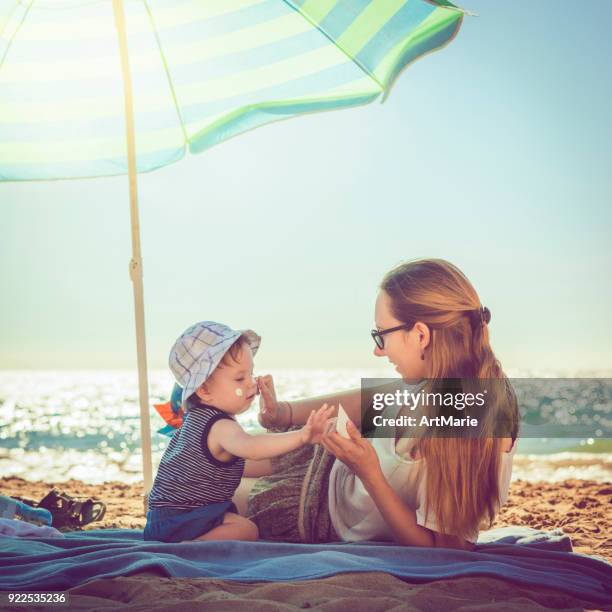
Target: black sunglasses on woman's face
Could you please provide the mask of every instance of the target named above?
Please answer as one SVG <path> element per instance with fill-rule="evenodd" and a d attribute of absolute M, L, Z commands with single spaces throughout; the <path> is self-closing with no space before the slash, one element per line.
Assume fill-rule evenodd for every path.
<path fill-rule="evenodd" d="M 404 324 L 394 327 L 383 330 L 371 330 L 371 335 L 375 343 L 380 350 L 384 349 L 384 335 L 400 330 L 410 330 L 414 326 L 414 322 L 409 324 Z"/>

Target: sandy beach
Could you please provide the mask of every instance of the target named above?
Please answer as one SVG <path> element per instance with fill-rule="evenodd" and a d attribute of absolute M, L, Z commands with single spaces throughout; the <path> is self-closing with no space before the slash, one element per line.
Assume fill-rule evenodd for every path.
<path fill-rule="evenodd" d="M 242 583 L 205 578 L 197 579 L 170 579 L 148 572 L 126 577 L 94 581 L 71 590 L 71 609 L 94 610 L 128 606 L 133 610 L 172 609 L 179 606 L 204 607 L 208 610 L 289 610 L 294 609 L 345 610 L 349 607 L 354 610 L 452 610 L 468 606 L 472 610 L 509 609 L 533 610 L 550 609 L 575 610 L 597 609 L 596 605 L 547 589 L 526 588 L 498 579 L 484 578 L 465 578 L 412 585 L 389 575 L 374 572 L 363 575 L 345 574 L 323 579 L 290 583 Z M 576 552 L 597 556 L 612 562 L 612 484 L 583 480 L 567 480 L 555 483 L 516 481 L 512 482 L 509 500 L 494 526 L 523 525 L 544 529 L 561 528 L 571 537 Z M 90 485 L 73 480 L 57 486 L 73 496 L 96 496 L 108 505 L 103 521 L 91 524 L 88 528 L 141 528 L 145 525 L 142 510 L 142 487 L 118 482 Z M 52 487 L 51 483 L 26 481 L 15 477 L 1 479 L 2 494 L 39 499 Z"/>

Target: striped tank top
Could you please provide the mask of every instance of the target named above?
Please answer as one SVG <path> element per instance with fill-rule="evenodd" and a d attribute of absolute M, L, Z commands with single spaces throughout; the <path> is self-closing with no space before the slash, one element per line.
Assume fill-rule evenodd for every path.
<path fill-rule="evenodd" d="M 213 424 L 220 419 L 231 419 L 232 417 L 217 408 L 207 405 L 191 408 L 187 411 L 180 429 L 174 434 L 161 459 L 158 470 L 149 498 L 149 507 L 171 507 L 177 509 L 190 509 L 221 502 L 230 501 L 242 478 L 245 462 L 243 458 L 236 457 L 227 462 L 218 461 L 210 452 L 207 442 L 208 434 Z"/>

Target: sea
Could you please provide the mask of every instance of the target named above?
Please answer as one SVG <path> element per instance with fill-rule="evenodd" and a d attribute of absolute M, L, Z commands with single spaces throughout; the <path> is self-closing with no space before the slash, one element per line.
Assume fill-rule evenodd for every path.
<path fill-rule="evenodd" d="M 0 477 L 17 476 L 29 480 L 59 483 L 74 479 L 93 484 L 111 481 L 134 483 L 142 480 L 142 458 L 140 446 L 140 422 L 137 375 L 135 371 L 113 370 L 42 371 L 38 370 L 0 370 Z M 562 439 L 520 438 L 513 466 L 513 479 L 533 481 L 558 481 L 572 478 L 587 479 L 601 482 L 612 481 L 612 440 L 584 437 Z M 388 370 L 348 369 L 278 369 L 265 372 L 273 375 L 278 398 L 288 400 L 316 396 L 360 386 L 362 378 L 396 377 L 396 373 Z M 151 370 L 149 376 L 150 413 L 154 469 L 170 438 L 157 432 L 165 425 L 152 404 L 167 402 L 173 385 L 171 374 L 165 370 Z M 237 418 L 247 431 L 261 431 L 257 418 L 257 400 L 251 409 Z M 510 377 L 554 377 L 562 374 L 555 372 L 508 371 Z M 611 377 L 611 372 L 598 372 L 585 375 Z"/>

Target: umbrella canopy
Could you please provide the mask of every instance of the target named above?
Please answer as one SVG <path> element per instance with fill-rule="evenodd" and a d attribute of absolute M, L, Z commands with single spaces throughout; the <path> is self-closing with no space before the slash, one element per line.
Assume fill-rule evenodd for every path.
<path fill-rule="evenodd" d="M 18 181 L 107 176 L 129 174 L 132 245 L 130 272 L 134 288 L 144 486 L 149 491 L 152 478 L 143 292 L 136 174 L 165 166 L 182 158 L 188 148 L 194 154 L 240 133 L 269 122 L 309 112 L 353 106 L 385 98 L 402 69 L 417 58 L 446 44 L 458 32 L 464 12 L 445 0 L 124 0 L 0 0 L 0 181 Z"/>
<path fill-rule="evenodd" d="M 253 127 L 304 113 L 364 104 L 387 94 L 402 68 L 420 56 L 447 43 L 458 31 L 464 12 L 445 1 L 406 0 L 126 0 L 125 11 L 135 119 L 137 171 L 146 172 L 179 160 L 188 148 L 194 154 Z M 122 75 L 113 6 L 110 1 L 64 0 L 0 1 L 0 181 L 89 177 L 121 174 L 128 172 Z"/>

